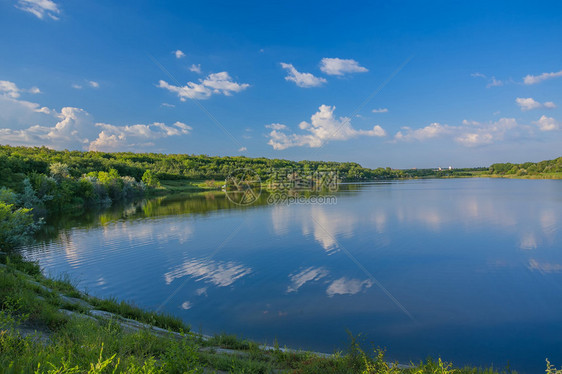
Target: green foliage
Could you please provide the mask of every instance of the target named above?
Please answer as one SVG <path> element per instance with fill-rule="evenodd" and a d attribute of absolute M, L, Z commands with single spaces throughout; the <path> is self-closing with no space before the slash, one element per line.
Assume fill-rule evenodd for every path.
<path fill-rule="evenodd" d="M 69 173 L 69 169 L 68 165 L 58 162 L 54 162 L 56 163 L 51 164 L 49 168 L 50 172 L 50 175 L 54 178 L 59 181 L 63 179 L 67 178 L 71 175 Z"/>
<path fill-rule="evenodd" d="M 540 161 L 539 163 L 528 162 L 520 164 L 504 163 L 498 163 L 494 164 L 489 167 L 489 173 L 493 175 L 503 175 L 510 176 L 508 175 L 524 176 L 528 175 L 532 176 L 553 174 L 558 173 L 562 173 L 562 157 L 557 158 L 558 159 Z"/>
<path fill-rule="evenodd" d="M 0 248 L 5 249 L 10 249 L 24 244 L 30 241 L 34 232 L 38 229 L 38 225 L 34 221 L 32 213 L 32 209 L 23 208 L 15 209 L 13 204 L 7 204 L 0 201 Z"/>
<path fill-rule="evenodd" d="M 159 180 L 224 180 L 237 169 L 252 169 L 263 180 L 269 179 L 273 170 L 290 169 L 306 173 L 325 170 L 336 171 L 342 181 L 354 181 L 383 179 L 437 177 L 462 175 L 468 175 L 472 172 L 481 169 L 455 169 L 451 171 L 437 172 L 432 169 L 422 169 L 400 170 L 385 168 L 370 169 L 353 162 L 330 162 L 303 160 L 298 162 L 280 159 L 248 158 L 243 156 L 229 157 L 213 157 L 205 155 L 138 153 L 127 152 L 115 153 L 68 151 L 57 151 L 43 147 L 39 148 L 0 146 L 0 166 L 9 170 L 4 175 L 0 174 L 0 185 L 11 187 L 21 182 L 21 176 L 28 176 L 33 173 L 50 175 L 56 179 L 78 179 L 84 175 L 89 175 L 100 179 L 101 184 L 110 185 L 106 179 L 113 179 L 116 175 L 130 177 L 156 188 Z M 100 176 L 100 172 L 107 173 Z"/>
<path fill-rule="evenodd" d="M 159 327 L 176 331 L 190 331 L 190 326 L 187 325 L 180 319 L 167 314 L 158 313 L 144 310 L 129 303 L 122 301 L 118 301 L 112 298 L 106 299 L 90 298 L 90 303 L 99 309 L 123 316 L 124 317 L 134 319 L 141 322 Z"/>
<path fill-rule="evenodd" d="M 0 202 L 4 202 L 4 203 L 12 205 L 17 203 L 17 194 L 10 189 L 5 187 L 1 187 L 0 190 Z"/>
<path fill-rule="evenodd" d="M 159 187 L 160 183 L 158 179 L 150 169 L 145 171 L 142 177 L 142 180 L 147 186 L 152 187 Z"/>
<path fill-rule="evenodd" d="M 562 368 L 560 369 L 555 369 L 557 368 L 553 366 L 547 358 L 546 361 L 546 366 L 547 366 L 546 370 L 546 374 L 562 374 Z"/>
<path fill-rule="evenodd" d="M 202 373 L 203 369 L 200 364 L 199 352 L 198 351 L 199 347 L 192 341 L 186 338 L 179 340 L 174 339 L 170 341 L 168 348 L 163 355 L 165 363 L 164 368 L 167 372 L 174 373 Z"/>

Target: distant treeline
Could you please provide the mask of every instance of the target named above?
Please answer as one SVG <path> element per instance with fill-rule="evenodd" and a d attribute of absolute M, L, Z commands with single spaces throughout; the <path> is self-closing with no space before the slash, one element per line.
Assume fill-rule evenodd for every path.
<path fill-rule="evenodd" d="M 530 175 L 530 176 L 543 174 L 562 173 L 562 157 L 552 160 L 546 160 L 538 162 L 539 163 L 528 162 L 520 164 L 504 163 L 497 163 L 490 166 L 489 169 L 490 174 L 497 175 L 508 175 L 521 176 Z"/>
<path fill-rule="evenodd" d="M 296 161 L 277 159 L 237 157 L 217 157 L 201 155 L 145 153 L 122 152 L 114 153 L 71 151 L 57 151 L 44 147 L 22 147 L 0 146 L 0 186 L 4 185 L 13 188 L 20 188 L 22 180 L 33 173 L 49 175 L 52 163 L 66 164 L 70 177 L 77 178 L 92 172 L 109 172 L 113 169 L 121 176 L 128 176 L 140 181 L 147 170 L 151 171 L 155 178 L 162 180 L 184 179 L 189 180 L 223 180 L 234 171 L 241 168 L 249 168 L 266 180 L 269 176 L 272 170 L 284 168 L 305 171 L 328 170 L 337 171 L 340 179 L 344 181 L 449 176 L 458 176 L 482 169 L 458 169 L 439 171 L 431 169 L 417 169 L 401 170 L 386 168 L 369 169 L 352 162 Z"/>

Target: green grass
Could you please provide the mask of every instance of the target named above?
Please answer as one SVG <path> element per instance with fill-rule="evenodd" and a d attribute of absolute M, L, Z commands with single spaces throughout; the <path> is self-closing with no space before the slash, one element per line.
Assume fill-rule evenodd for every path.
<path fill-rule="evenodd" d="M 507 174 L 499 175 L 501 174 L 495 174 L 483 173 L 478 176 L 486 177 L 499 178 L 522 179 L 562 179 L 562 172 L 555 172 L 553 173 L 547 173 L 529 174 L 525 175 Z"/>
<path fill-rule="evenodd" d="M 160 182 L 161 186 L 156 191 L 160 194 L 174 194 L 179 193 L 200 192 L 212 190 L 219 190 L 224 183 L 224 181 L 217 181 L 211 180 L 207 181 L 201 180 L 161 180 Z"/>
<path fill-rule="evenodd" d="M 190 326 L 186 324 L 181 320 L 168 314 L 160 313 L 144 310 L 124 301 L 118 301 L 116 298 L 102 299 L 90 297 L 86 300 L 92 305 L 98 309 L 117 314 L 123 317 L 136 320 L 140 322 L 166 329 L 179 332 L 181 331 L 186 332 L 190 331 Z"/>

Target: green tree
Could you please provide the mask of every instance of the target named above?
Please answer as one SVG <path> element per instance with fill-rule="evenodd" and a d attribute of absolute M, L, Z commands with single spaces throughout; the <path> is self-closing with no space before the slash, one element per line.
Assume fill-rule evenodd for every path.
<path fill-rule="evenodd" d="M 12 191 L 11 189 L 5 187 L 1 187 L 3 188 L 0 188 L 0 202 L 3 202 L 7 204 L 15 204 L 17 201 L 17 194 Z"/>
<path fill-rule="evenodd" d="M 0 201 L 0 249 L 10 249 L 26 243 L 32 238 L 32 234 L 36 231 L 39 225 L 35 223 L 33 218 L 32 209 L 23 208 L 15 209 L 13 204 L 8 204 Z"/>
<path fill-rule="evenodd" d="M 58 162 L 52 163 L 49 168 L 51 176 L 56 180 L 59 181 L 65 178 L 68 178 L 70 174 L 69 173 L 69 168 L 67 164 L 65 164 Z"/>
<path fill-rule="evenodd" d="M 142 177 L 142 180 L 147 186 L 152 187 L 158 187 L 160 186 L 160 182 L 150 169 L 146 170 Z"/>

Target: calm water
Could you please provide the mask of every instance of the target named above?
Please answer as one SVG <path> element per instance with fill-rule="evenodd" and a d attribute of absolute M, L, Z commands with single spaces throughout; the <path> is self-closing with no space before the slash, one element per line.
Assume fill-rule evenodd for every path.
<path fill-rule="evenodd" d="M 546 356 L 557 366 L 562 366 L 562 181 L 479 179 L 455 179 L 343 185 L 334 205 L 267 205 L 264 200 L 246 209 L 232 205 L 219 193 L 157 199 L 82 217 L 63 217 L 46 233 L 42 242 L 26 251 L 28 256 L 39 261 L 49 275 L 66 273 L 79 281 L 79 287 L 96 296 L 116 296 L 144 307 L 164 310 L 185 319 L 194 329 L 210 334 L 224 331 L 271 344 L 275 338 L 283 345 L 329 352 L 347 345 L 346 329 L 364 335 L 366 341 L 388 349 L 388 358 L 406 362 L 439 355 L 458 364 L 506 366 L 529 372 L 543 371 Z"/>

